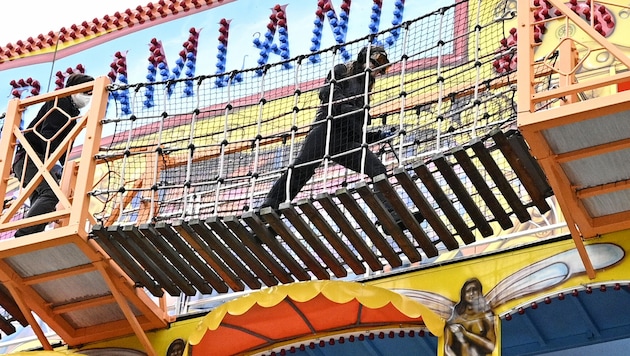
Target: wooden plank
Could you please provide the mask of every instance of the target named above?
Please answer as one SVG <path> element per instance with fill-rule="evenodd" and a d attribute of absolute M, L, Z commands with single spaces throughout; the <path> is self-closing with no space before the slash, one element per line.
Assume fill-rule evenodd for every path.
<path fill-rule="evenodd" d="M 296 256 L 301 259 L 304 264 L 317 279 L 324 280 L 330 279 L 330 275 L 320 263 L 307 249 L 288 226 L 283 222 L 278 214 L 271 208 L 263 208 L 260 213 L 262 218 L 279 236 L 286 245 L 286 246 L 280 244 L 257 215 L 251 212 L 245 213 L 242 217 L 243 219 L 263 242 L 270 248 L 299 280 L 303 281 L 312 280 L 311 276 L 293 257 L 287 250 L 287 247 L 291 249 Z"/>
<path fill-rule="evenodd" d="M 99 224 L 92 227 L 93 238 L 127 275 L 136 283 L 148 289 L 155 297 L 161 297 L 164 292 L 157 282 L 148 274 L 146 270 L 142 268 L 120 244 L 112 237 L 104 226 Z"/>
<path fill-rule="evenodd" d="M 163 273 L 159 266 L 146 255 L 145 251 L 132 241 L 127 235 L 120 232 L 120 226 L 108 226 L 107 230 L 114 241 L 127 251 L 133 259 L 135 259 L 141 267 L 145 269 L 160 286 L 172 296 L 179 296 L 182 292 L 173 281 L 171 281 L 167 275 Z"/>
<path fill-rule="evenodd" d="M 164 271 L 169 277 L 180 289 L 183 293 L 190 296 L 195 295 L 197 291 L 192 284 L 182 272 L 183 271 L 177 269 L 175 265 L 166 256 L 154 243 L 158 238 L 155 236 L 149 236 L 150 239 L 139 231 L 136 226 L 126 225 L 122 227 L 122 232 L 132 239 L 142 248 L 144 248 L 148 255 L 152 256 L 154 261 L 159 261 L 155 263 L 159 266 L 164 266 Z"/>
<path fill-rule="evenodd" d="M 192 268 L 193 263 L 195 257 L 193 251 L 184 243 L 182 239 L 173 229 L 168 227 L 166 223 L 162 222 L 157 222 L 154 227 L 147 224 L 141 224 L 140 228 L 134 226 L 126 227 L 136 235 L 142 235 L 149 239 L 156 247 L 170 262 L 173 266 L 179 270 L 182 275 L 188 279 L 197 290 L 204 294 L 211 294 L 213 290 L 206 280 L 199 275 L 199 273 Z"/>
<path fill-rule="evenodd" d="M 439 184 L 424 163 L 419 162 L 413 165 L 413 169 L 431 194 L 442 211 L 453 226 L 464 243 L 469 244 L 475 241 L 475 237 L 471 230 L 461 216 L 458 210 L 455 208 L 450 200 L 441 188 Z"/>
<path fill-rule="evenodd" d="M 509 205 L 520 222 L 524 223 L 532 219 L 526 208 L 522 203 L 517 193 L 513 189 L 509 182 L 494 159 L 491 155 L 490 152 L 485 146 L 484 142 L 477 140 L 470 145 L 476 156 L 482 164 Z"/>
<path fill-rule="evenodd" d="M 6 292 L 3 287 L 0 287 L 0 305 L 4 310 L 10 314 L 13 319 L 17 321 L 23 326 L 27 326 L 28 322 L 25 317 L 22 313 L 17 304 L 10 295 L 8 289 Z"/>
<path fill-rule="evenodd" d="M 548 183 L 544 172 L 536 160 L 532 157 L 526 144 L 521 134 L 517 132 L 513 132 L 509 137 L 502 135 L 506 140 L 507 145 L 504 144 L 501 138 L 492 136 L 504 154 L 504 155 L 527 190 L 535 205 L 542 214 L 551 210 L 546 198 L 553 195 L 552 189 Z"/>
<path fill-rule="evenodd" d="M 8 321 L 5 317 L 0 315 L 0 330 L 6 335 L 10 335 L 16 332 L 16 330 L 15 326 Z"/>
<path fill-rule="evenodd" d="M 252 253 L 245 245 L 244 242 L 239 240 L 235 235 L 235 231 L 230 229 L 224 221 L 217 220 L 212 227 L 215 228 L 219 235 L 227 245 L 254 274 L 267 286 L 273 286 L 278 284 L 278 281 L 275 277 Z M 237 217 L 231 217 L 231 219 L 235 219 Z"/>
<path fill-rule="evenodd" d="M 398 226 L 391 214 L 387 211 L 381 202 L 376 196 L 373 191 L 369 188 L 365 182 L 360 182 L 355 185 L 355 188 L 361 197 L 374 213 L 382 224 L 384 229 L 390 232 L 391 235 L 411 263 L 421 261 L 422 257 L 418 250 L 411 242 Z"/>
<path fill-rule="evenodd" d="M 299 200 L 297 205 L 322 234 L 332 247 L 350 268 L 354 273 L 358 275 L 366 273 L 367 270 L 363 264 L 344 242 L 340 239 L 338 235 L 309 199 Z"/>
<path fill-rule="evenodd" d="M 359 234 L 356 229 L 351 223 L 348 218 L 335 203 L 332 198 L 328 193 L 321 193 L 316 196 L 316 200 L 334 221 L 344 235 L 371 269 L 374 271 L 383 270 L 383 265 L 372 249 L 367 244 L 365 240 Z"/>
<path fill-rule="evenodd" d="M 428 257 L 434 257 L 438 255 L 438 251 L 436 247 L 424 231 L 415 217 L 410 211 L 390 183 L 387 175 L 383 174 L 374 178 L 373 181 L 376 188 L 386 197 L 400 217 L 405 225 L 409 230 L 412 236 L 423 250 Z"/>
<path fill-rule="evenodd" d="M 492 214 L 503 230 L 507 230 L 513 227 L 513 222 L 505 211 L 502 206 L 473 162 L 470 157 L 463 148 L 460 147 L 452 150 L 453 155 L 470 180 Z"/>
<path fill-rule="evenodd" d="M 487 237 L 493 235 L 494 232 L 487 219 L 481 211 L 466 189 L 460 178 L 442 153 L 432 157 L 432 161 L 455 195 L 462 206 L 466 211 L 482 236 Z"/>
<path fill-rule="evenodd" d="M 280 244 L 276 238 L 275 234 L 272 233 L 266 223 L 261 220 L 260 217 L 253 212 L 249 211 L 244 214 L 240 218 L 252 229 L 256 235 L 278 258 L 297 279 L 301 281 L 307 281 L 311 279 L 311 277 L 289 252 L 285 247 Z"/>
<path fill-rule="evenodd" d="M 260 289 L 262 283 L 254 275 L 214 234 L 210 228 L 204 224 L 204 222 L 198 219 L 192 219 L 187 223 L 204 244 L 203 250 L 206 251 L 206 260 L 208 263 L 234 291 L 240 290 L 242 284 L 239 278 L 249 287 L 253 289 Z M 238 286 L 239 289 L 234 289 Z"/>
<path fill-rule="evenodd" d="M 319 257 L 333 273 L 337 278 L 347 277 L 347 271 L 341 264 L 336 257 L 334 257 L 328 248 L 321 242 L 320 238 L 303 219 L 301 215 L 295 209 L 290 203 L 282 203 L 280 206 L 280 210 L 302 236 L 307 243 L 313 248 L 314 253 L 318 255 Z"/>
<path fill-rule="evenodd" d="M 401 186 L 405 191 L 423 216 L 431 226 L 444 245 L 449 250 L 459 249 L 459 244 L 451 232 L 446 226 L 442 220 L 436 213 L 434 208 L 428 201 L 420 190 L 418 186 L 403 167 L 398 167 L 394 169 L 394 175 Z"/>
<path fill-rule="evenodd" d="M 201 221 L 197 219 L 190 219 L 187 224 L 182 224 L 183 229 L 179 230 L 180 234 L 185 237 L 187 241 L 213 269 L 233 291 L 242 291 L 246 288 L 243 282 L 216 253 L 213 246 L 217 244 L 216 240 L 212 238 L 214 233 Z"/>
<path fill-rule="evenodd" d="M 170 280 L 174 282 L 183 293 L 189 296 L 195 295 L 197 291 L 192 284 L 165 256 L 145 235 L 141 234 L 135 226 L 126 225 L 119 227 L 121 234 L 124 234 L 142 249 L 145 251 L 147 256 L 160 268 L 162 272 L 166 274 Z"/>
<path fill-rule="evenodd" d="M 349 212 L 357 223 L 370 238 L 372 242 L 391 266 L 394 268 L 402 266 L 402 261 L 400 257 L 388 242 L 387 242 L 382 234 L 366 214 L 364 210 L 358 204 L 354 197 L 348 192 L 347 187 L 336 190 L 335 195 Z"/>
<path fill-rule="evenodd" d="M 272 257 L 256 239 L 250 231 L 245 228 L 241 223 L 241 219 L 234 216 L 228 216 L 224 218 L 224 222 L 240 240 L 273 275 L 276 280 L 286 284 L 294 282 L 294 280 L 278 262 L 274 257 Z"/>

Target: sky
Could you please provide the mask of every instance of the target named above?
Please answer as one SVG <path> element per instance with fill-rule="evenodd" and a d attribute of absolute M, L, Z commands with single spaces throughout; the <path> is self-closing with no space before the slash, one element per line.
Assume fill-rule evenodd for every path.
<path fill-rule="evenodd" d="M 144 31 L 144 35 L 138 35 L 116 40 L 113 46 L 102 45 L 90 54 L 75 56 L 72 60 L 60 61 L 53 71 L 62 70 L 68 65 L 75 65 L 79 62 L 95 62 L 91 59 L 101 59 L 101 63 L 84 63 L 94 76 L 106 75 L 114 53 L 119 50 L 128 52 L 127 58 L 130 69 L 130 82 L 145 81 L 148 42 L 153 35 L 163 41 L 168 57 L 176 57 L 187 36 L 188 29 L 193 26 L 202 29 L 200 60 L 198 74 L 213 74 L 216 70 L 213 65 L 216 49 L 216 35 L 218 20 L 222 17 L 233 19 L 230 37 L 231 48 L 228 54 L 228 70 L 257 67 L 257 52 L 252 45 L 252 39 L 266 30 L 270 8 L 281 2 L 276 0 L 237 1 L 193 17 L 178 21 L 174 24 Z M 59 0 L 28 0 L 28 8 L 20 6 L 5 6 L 0 18 L 0 47 L 33 37 L 96 18 L 100 19 L 117 11 L 122 12 L 129 8 L 134 9 L 138 6 L 145 6 L 150 2 L 146 0 L 113 0 L 99 1 Z M 287 7 L 291 41 L 291 56 L 309 52 L 311 31 L 317 0 L 289 1 Z M 353 2 L 351 24 L 347 39 L 350 40 L 365 35 L 370 18 L 360 14 L 370 14 L 371 0 Z M 409 4 L 404 16 L 409 19 L 454 2 L 454 0 L 435 0 Z M 50 89 L 51 73 L 50 65 L 24 69 L 27 76 L 36 76 L 46 89 Z M 394 0 L 383 1 L 382 28 L 386 28 L 391 20 Z M 10 80 L 21 78 L 21 73 L 10 73 L 3 69 L 0 73 L 0 92 L 4 90 Z M 334 43 L 330 29 L 326 26 L 322 43 L 324 48 Z M 333 5 L 339 10 L 342 0 L 333 0 Z M 307 27 L 304 31 L 297 30 L 303 24 Z"/>
<path fill-rule="evenodd" d="M 108 75 L 115 53 L 125 53 L 127 64 L 129 84 L 146 82 L 149 48 L 152 38 L 157 38 L 163 45 L 170 67 L 189 36 L 189 30 L 194 26 L 200 33 L 195 75 L 216 74 L 218 25 L 221 18 L 231 19 L 229 40 L 230 48 L 227 54 L 226 72 L 258 66 L 259 52 L 253 45 L 253 38 L 259 38 L 267 29 L 271 8 L 278 4 L 287 4 L 287 22 L 290 33 L 290 57 L 310 53 L 314 14 L 317 7 L 317 0 L 242 0 L 226 3 L 211 10 L 198 12 L 152 27 L 137 30 L 121 37 L 114 36 L 110 41 L 96 43 L 77 54 L 55 57 L 53 61 L 11 68 L 0 68 L 0 113 L 2 113 L 12 94 L 11 81 L 31 77 L 41 83 L 42 93 L 53 90 L 55 80 L 54 73 L 83 65 L 87 73 L 95 77 Z M 29 12 L 18 6 L 5 7 L 0 17 L 0 47 L 43 34 L 96 18 L 101 19 L 105 16 L 149 4 L 148 0 L 110 0 L 94 2 L 71 0 L 28 0 L 29 8 L 38 10 Z M 367 0 L 353 2 L 347 37 L 348 41 L 364 36 L 368 33 L 372 2 Z M 453 4 L 455 0 L 408 1 L 404 15 L 405 20 L 416 18 L 440 7 Z M 383 12 L 380 29 L 389 27 L 393 18 L 394 0 L 383 1 Z M 322 49 L 334 44 L 334 35 L 327 23 L 323 29 Z M 342 0 L 333 0 L 333 4 L 338 12 Z M 271 55 L 270 62 L 281 60 L 278 55 Z"/>
<path fill-rule="evenodd" d="M 150 1 L 136 0 L 108 0 L 102 1 L 68 0 L 28 0 L 29 8 L 16 5 L 8 6 L 3 6 L 3 10 L 0 16 L 0 46 L 26 39 L 30 36 L 34 37 L 40 34 L 58 30 L 62 27 L 68 27 L 73 24 L 91 20 L 96 17 L 100 19 L 106 15 L 112 15 L 117 11 L 122 12 L 129 8 L 134 8 L 140 5 L 145 6 Z M 31 12 L 30 9 L 38 9 Z"/>

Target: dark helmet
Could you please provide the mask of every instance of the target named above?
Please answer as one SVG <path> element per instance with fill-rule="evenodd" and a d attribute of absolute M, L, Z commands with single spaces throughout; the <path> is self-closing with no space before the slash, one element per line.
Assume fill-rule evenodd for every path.
<path fill-rule="evenodd" d="M 66 87 L 68 87 L 73 86 L 92 81 L 94 80 L 94 78 L 88 75 L 83 74 L 79 73 L 74 73 L 70 75 L 69 75 L 66 81 Z"/>
<path fill-rule="evenodd" d="M 387 53 L 383 46 L 377 45 L 370 45 L 361 49 L 357 57 L 357 62 L 364 64 L 367 64 L 366 58 L 369 47 L 370 54 L 370 58 L 369 60 L 375 67 L 382 68 L 381 71 L 384 72 L 386 71 L 387 67 L 386 65 L 390 63 L 388 59 Z"/>

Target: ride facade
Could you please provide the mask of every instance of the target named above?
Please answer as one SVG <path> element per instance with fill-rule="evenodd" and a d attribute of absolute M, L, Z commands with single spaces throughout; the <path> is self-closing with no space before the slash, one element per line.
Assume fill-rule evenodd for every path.
<path fill-rule="evenodd" d="M 630 325 L 616 309 L 628 303 L 627 233 L 630 228 L 627 161 L 630 54 L 623 31 L 630 8 L 620 2 L 475 0 L 448 2 L 437 10 L 413 8 L 402 0 L 392 3 L 391 27 L 380 29 L 387 4 L 374 0 L 368 10 L 345 1 L 267 3 L 264 34 L 255 31 L 249 46 L 241 45 L 246 21 L 233 15 L 246 4 L 241 1 L 160 1 L 6 46 L 0 54 L 0 71 L 15 76 L 0 139 L 0 188 L 6 199 L 0 222 L 0 283 L 1 329 L 6 338 L 28 324 L 42 352 L 84 355 L 203 355 L 354 354 L 358 353 L 452 355 L 537 354 L 630 338 Z M 37 152 L 24 137 L 37 129 L 23 127 L 34 106 L 91 91 L 91 105 L 67 120 L 74 124 L 63 138 L 45 138 L 45 153 Z M 276 207 L 260 206 L 278 177 L 292 175 L 303 165 L 318 167 L 292 200 L 287 198 Z M 333 99 L 348 78 L 335 78 L 336 66 L 363 58 L 361 70 L 353 73 L 366 87 L 352 98 Z M 60 202 L 54 212 L 25 218 L 36 187 L 46 181 Z M 21 77 L 28 66 L 62 67 L 80 60 L 55 74 L 57 90 L 41 95 L 42 80 Z M 18 143 L 40 171 L 29 182 L 19 180 L 11 168 Z M 343 151 L 331 148 L 342 120 L 358 122 L 358 144 Z M 295 162 L 310 131 L 324 132 L 324 154 L 308 162 Z M 200 74 L 207 52 L 204 24 L 214 23 L 217 51 L 214 74 Z M 121 49 L 124 39 L 148 44 L 149 58 L 136 67 L 132 50 Z M 314 16 L 310 37 L 296 41 L 299 15 Z M 64 88 L 64 78 L 77 71 L 97 77 L 94 81 Z M 164 43 L 174 27 L 184 44 L 174 57 Z M 387 172 L 370 178 L 365 158 L 376 155 Z M 14 239 L 16 229 L 48 223 L 45 231 Z M 82 61 L 99 53 L 114 53 L 101 66 Z M 382 47 L 388 60 L 370 64 L 370 50 Z M 358 97 L 362 105 L 341 113 L 334 108 Z M 51 172 L 63 155 L 68 157 L 60 179 Z M 349 170 L 343 157 L 357 157 Z M 328 100 L 320 98 L 321 88 L 327 86 Z"/>

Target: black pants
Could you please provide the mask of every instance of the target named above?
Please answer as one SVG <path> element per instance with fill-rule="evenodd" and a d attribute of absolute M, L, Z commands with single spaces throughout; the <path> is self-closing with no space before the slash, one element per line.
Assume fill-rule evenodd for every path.
<path fill-rule="evenodd" d="M 56 210 L 56 206 L 59 200 L 49 185 L 46 180 L 42 180 L 28 199 L 30 199 L 30 208 L 24 218 L 36 216 L 52 212 Z M 13 164 L 13 169 L 17 178 L 22 181 L 22 187 L 26 187 L 40 170 L 26 155 L 20 148 L 16 154 L 16 158 Z M 14 236 L 18 237 L 44 231 L 47 223 L 22 228 L 17 230 Z M 38 155 L 42 163 L 45 159 L 44 155 Z M 23 171 L 25 159 L 27 161 L 25 171 Z M 52 176 L 58 181 L 58 177 L 56 173 Z M 24 177 L 21 176 L 24 172 Z"/>
<path fill-rule="evenodd" d="M 362 153 L 360 149 L 362 142 L 363 113 L 352 117 L 334 119 L 332 123 L 329 155 L 334 156 L 344 152 L 349 152 L 331 159 L 337 163 L 356 172 L 360 172 Z M 294 198 L 313 175 L 321 160 L 325 156 L 327 126 L 325 120 L 318 120 L 309 132 L 297 157 L 293 163 L 296 167 L 292 169 L 291 177 L 289 183 L 289 195 L 290 201 Z M 288 174 L 288 170 L 276 181 L 260 208 L 269 207 L 277 209 L 280 203 L 286 201 L 286 189 Z M 380 174 L 386 173 L 386 168 L 378 157 L 368 149 L 365 156 L 365 174 L 372 178 Z M 301 165 L 308 162 L 312 163 Z"/>

